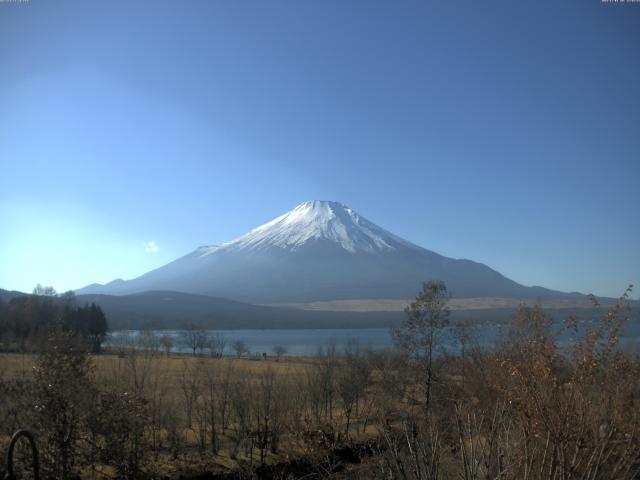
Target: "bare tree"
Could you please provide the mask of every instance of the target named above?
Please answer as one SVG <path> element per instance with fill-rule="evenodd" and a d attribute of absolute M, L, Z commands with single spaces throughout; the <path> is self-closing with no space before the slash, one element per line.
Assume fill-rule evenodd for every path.
<path fill-rule="evenodd" d="M 240 358 L 243 354 L 248 353 L 249 353 L 249 350 L 247 345 L 244 341 L 237 339 L 239 340 L 234 340 L 232 343 L 232 347 L 234 351 L 235 351 L 238 358 Z"/>
<path fill-rule="evenodd" d="M 399 347 L 417 361 L 422 372 L 425 389 L 425 412 L 428 413 L 432 394 L 432 387 L 434 379 L 433 362 L 434 349 L 438 341 L 438 337 L 444 327 L 448 325 L 450 311 L 447 305 L 449 296 L 445 282 L 433 280 L 423 283 L 422 290 L 415 299 L 405 310 L 407 317 L 399 328 L 392 330 L 392 334 Z"/>
<path fill-rule="evenodd" d="M 251 424 L 253 413 L 252 400 L 255 395 L 253 386 L 248 378 L 246 377 L 235 381 L 231 384 L 230 393 L 230 405 L 232 409 L 234 420 L 231 424 L 234 430 L 233 447 L 230 455 L 232 459 L 236 458 L 238 453 L 243 446 L 248 453 L 249 449 L 249 442 L 251 431 Z"/>
<path fill-rule="evenodd" d="M 203 405 L 202 412 L 204 419 L 204 437 L 201 444 L 207 443 L 207 436 L 211 451 L 215 455 L 218 453 L 220 440 L 220 424 L 224 419 L 225 412 L 228 393 L 228 382 L 225 389 L 223 374 L 222 376 L 221 365 L 217 362 L 209 362 L 201 369 L 203 388 Z"/>
<path fill-rule="evenodd" d="M 193 415 L 197 400 L 200 394 L 201 386 L 201 377 L 198 373 L 198 366 L 194 367 L 185 359 L 180 373 L 179 382 L 180 389 L 182 394 L 185 417 L 186 428 L 192 428 L 193 420 Z"/>
<path fill-rule="evenodd" d="M 232 380 L 236 375 L 235 367 L 233 362 L 227 362 L 224 373 L 221 377 L 217 388 L 218 394 L 218 411 L 220 415 L 220 420 L 222 433 L 224 434 L 229 425 L 230 420 L 229 419 L 230 401 Z"/>
<path fill-rule="evenodd" d="M 136 338 L 137 345 L 141 348 L 156 353 L 160 348 L 160 342 L 158 336 L 151 329 L 145 329 L 140 332 Z"/>
<path fill-rule="evenodd" d="M 144 398 L 129 392 L 113 392 L 105 391 L 99 396 L 96 414 L 91 417 L 91 431 L 93 438 L 98 440 L 95 444 L 96 452 L 105 464 L 113 466 L 118 478 L 133 480 L 139 477 L 140 472 L 147 449 L 147 438 L 146 431 L 149 423 L 148 406 Z"/>
<path fill-rule="evenodd" d="M 325 347 L 319 347 L 316 360 L 313 364 L 312 368 L 307 371 L 305 382 L 305 386 L 312 414 L 315 421 L 318 426 L 333 422 L 333 411 L 336 392 L 336 373 L 338 362 L 335 342 L 332 338 Z"/>
<path fill-rule="evenodd" d="M 460 357 L 461 379 L 461 388 L 464 393 L 465 389 L 466 371 L 467 355 L 470 344 L 475 340 L 475 334 L 473 324 L 468 320 L 456 322 L 453 327 L 453 334 L 460 347 Z"/>
<path fill-rule="evenodd" d="M 108 334 L 107 344 L 116 350 L 116 351 L 120 357 L 124 357 L 128 351 L 134 347 L 134 340 L 131 332 L 127 331 L 122 331 L 120 332 L 112 332 Z"/>
<path fill-rule="evenodd" d="M 171 352 L 173 345 L 173 337 L 167 334 L 165 334 L 160 337 L 159 342 L 165 353 L 167 356 Z"/>
<path fill-rule="evenodd" d="M 370 352 L 368 356 L 369 361 L 376 374 L 376 381 L 371 383 L 373 388 L 369 389 L 367 402 L 369 403 L 367 414 L 371 413 L 379 424 L 384 427 L 390 423 L 397 406 L 402 404 L 408 390 L 413 381 L 410 377 L 407 366 L 407 359 L 405 353 L 394 350 Z M 363 432 L 365 431 L 369 418 L 365 416 L 363 424 Z"/>
<path fill-rule="evenodd" d="M 369 383 L 369 377 L 371 373 L 371 364 L 363 354 L 356 339 L 349 339 L 346 349 L 343 362 L 337 370 L 336 390 L 341 400 L 343 413 L 346 420 L 345 429 L 345 435 L 349 437 L 349 430 L 354 414 L 357 414 L 358 408 L 361 401 L 365 394 L 366 389 Z"/>
<path fill-rule="evenodd" d="M 218 358 L 222 358 L 224 355 L 224 351 L 226 347 L 227 342 L 225 337 L 222 333 L 218 332 L 216 334 L 209 338 L 208 347 L 211 357 Z"/>
<path fill-rule="evenodd" d="M 392 478 L 422 480 L 437 480 L 441 478 L 440 465 L 440 458 L 442 450 L 442 442 L 437 430 L 430 426 L 423 431 L 419 429 L 415 421 L 405 422 L 399 433 L 387 429 L 383 434 L 383 444 L 385 448 L 378 456 L 378 462 L 380 470 L 380 478 Z"/>
<path fill-rule="evenodd" d="M 278 360 L 279 360 L 281 356 L 285 355 L 288 351 L 286 347 L 282 345 L 275 345 L 272 350 L 275 355 L 276 355 L 277 359 Z"/>
<path fill-rule="evenodd" d="M 181 334 L 183 342 L 186 346 L 192 350 L 194 356 L 196 356 L 197 351 L 203 352 L 201 351 L 206 348 L 209 340 L 208 332 L 203 328 L 191 322 L 185 324 Z"/>
<path fill-rule="evenodd" d="M 34 289 L 33 288 L 32 294 L 38 296 L 54 297 L 58 295 L 56 291 L 53 287 L 49 286 L 42 286 L 39 282 Z"/>

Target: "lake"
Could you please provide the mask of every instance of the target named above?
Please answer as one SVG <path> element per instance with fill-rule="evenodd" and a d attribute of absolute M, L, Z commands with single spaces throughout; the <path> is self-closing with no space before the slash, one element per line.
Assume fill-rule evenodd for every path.
<path fill-rule="evenodd" d="M 243 341 L 252 354 L 273 354 L 273 348 L 277 345 L 285 347 L 288 355 L 301 356 L 317 355 L 319 347 L 335 343 L 337 351 L 343 351 L 350 339 L 357 340 L 361 346 L 378 350 L 393 347 L 393 341 L 388 328 L 360 328 L 358 329 L 267 329 L 221 330 L 210 331 L 210 334 L 220 333 L 224 335 L 226 342 L 225 355 L 233 354 L 231 343 L 237 340 Z M 477 344 L 484 348 L 491 348 L 505 333 L 506 326 L 502 324 L 483 324 L 472 329 Z M 621 345 L 623 347 L 635 347 L 640 340 L 640 324 L 636 321 L 630 321 L 626 326 Z M 168 335 L 173 338 L 173 352 L 191 353 L 191 349 L 182 343 L 182 330 L 156 330 L 152 332 L 157 336 Z M 115 345 L 127 343 L 135 344 L 136 337 L 140 335 L 140 331 L 134 330 L 112 332 L 107 345 Z M 458 347 L 451 329 L 447 329 L 442 337 L 442 348 L 454 352 Z M 565 329 L 561 329 L 560 343 L 567 343 L 569 336 Z M 587 322 L 582 322 L 582 330 Z"/>
<path fill-rule="evenodd" d="M 227 344 L 224 354 L 233 355 L 232 342 L 239 340 L 244 342 L 252 354 L 259 354 L 266 353 L 272 356 L 274 346 L 278 345 L 286 348 L 288 355 L 301 356 L 316 355 L 320 346 L 327 346 L 334 341 L 338 350 L 343 350 L 349 339 L 356 339 L 362 346 L 370 346 L 375 349 L 384 349 L 392 346 L 392 339 L 387 328 L 372 328 L 370 329 L 268 329 L 222 330 L 208 331 L 212 335 L 219 333 L 223 334 Z M 172 337 L 174 346 L 171 351 L 185 353 L 191 353 L 191 349 L 182 344 L 182 330 L 155 330 L 154 332 L 157 336 L 168 335 Z M 135 344 L 135 339 L 141 332 L 133 329 L 128 331 L 118 331 L 111 333 L 114 338 L 109 344 L 117 344 L 123 336 L 129 337 Z"/>

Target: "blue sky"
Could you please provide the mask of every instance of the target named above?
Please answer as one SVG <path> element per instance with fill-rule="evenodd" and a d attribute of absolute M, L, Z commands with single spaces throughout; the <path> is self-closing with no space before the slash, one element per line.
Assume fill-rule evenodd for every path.
<path fill-rule="evenodd" d="M 367 1 L 201 1 L 173 2 L 113 1 L 103 2 L 31 0 L 17 3 L 0 3 L 0 288 L 30 290 L 39 282 L 64 290 L 119 277 L 132 278 L 204 245 L 227 241 L 309 199 L 329 199 L 343 202 L 376 223 L 417 244 L 449 256 L 483 262 L 522 284 L 616 296 L 640 277 L 640 3 L 606 4 L 596 0 L 568 2 L 458 1 L 381 2 Z"/>

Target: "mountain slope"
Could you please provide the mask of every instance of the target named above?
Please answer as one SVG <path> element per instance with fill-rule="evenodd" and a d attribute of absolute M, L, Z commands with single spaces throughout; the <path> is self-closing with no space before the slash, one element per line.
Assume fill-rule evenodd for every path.
<path fill-rule="evenodd" d="M 102 307 L 107 317 L 110 330 L 151 328 L 156 329 L 182 329 L 187 322 L 214 329 L 264 329 L 283 328 L 288 329 L 311 328 L 364 328 L 397 326 L 405 316 L 402 311 L 369 311 L 365 312 L 349 311 L 313 311 L 290 308 L 252 305 L 221 298 L 167 291 L 152 291 L 138 294 L 120 296 L 100 295 L 81 295 L 76 298 L 79 305 L 94 302 Z M 499 323 L 508 321 L 513 315 L 514 307 L 470 309 L 458 309 L 452 304 L 451 320 L 455 322 L 464 321 Z M 560 307 L 552 305 L 544 310 L 553 318 L 563 319 L 574 313 L 582 320 L 594 320 L 602 318 L 607 307 Z M 629 315 L 635 319 L 638 315 L 637 301 Z"/>
<path fill-rule="evenodd" d="M 386 327 L 396 324 L 403 316 L 403 312 L 314 312 L 291 308 L 253 305 L 215 297 L 167 291 L 152 291 L 136 294 L 119 296 L 103 295 L 78 295 L 77 304 L 96 303 L 102 307 L 108 319 L 110 330 L 151 328 L 158 329 L 183 329 L 185 322 L 194 323 L 208 328 L 225 329 L 262 328 L 341 328 Z"/>
<path fill-rule="evenodd" d="M 328 300 L 363 298 L 410 298 L 415 295 L 422 281 L 435 278 L 444 280 L 455 297 L 486 297 L 529 298 L 567 295 L 538 287 L 524 287 L 483 264 L 471 261 L 448 258 L 408 242 L 379 227 L 339 202 L 314 201 L 301 204 L 289 212 L 259 227 L 236 239 L 218 246 L 205 246 L 171 263 L 129 281 L 118 280 L 106 285 L 93 284 L 76 293 L 99 293 L 121 295 L 152 290 L 170 290 L 229 298 L 254 303 L 306 302 Z"/>
<path fill-rule="evenodd" d="M 10 291 L 2 289 L 0 289 L 0 301 L 8 303 L 11 299 L 28 295 L 28 294 L 22 292 L 16 291 Z"/>

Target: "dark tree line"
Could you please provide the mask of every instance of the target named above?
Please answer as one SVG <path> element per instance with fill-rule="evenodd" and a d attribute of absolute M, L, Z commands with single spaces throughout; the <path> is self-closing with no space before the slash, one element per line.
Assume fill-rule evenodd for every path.
<path fill-rule="evenodd" d="M 81 337 L 87 344 L 92 353 L 98 353 L 108 330 L 108 325 L 106 317 L 101 307 L 95 304 L 76 305 L 76 299 L 72 291 L 59 296 L 53 288 L 37 286 L 32 294 L 14 298 L 7 302 L 3 302 L 0 298 L 0 346 L 5 350 L 27 350 L 40 349 L 52 331 L 58 329 Z"/>

